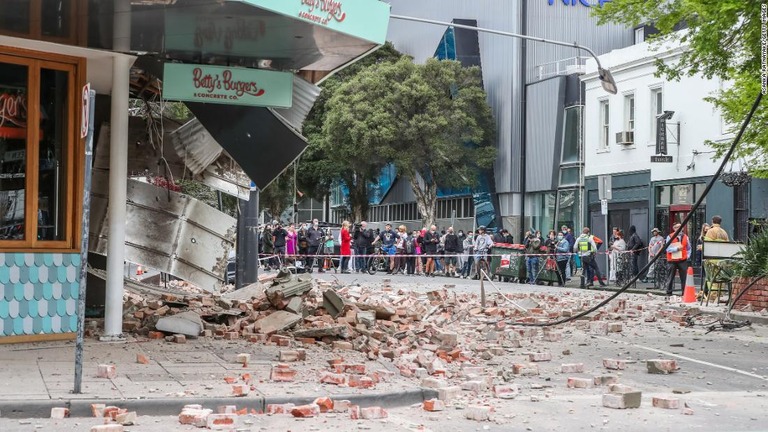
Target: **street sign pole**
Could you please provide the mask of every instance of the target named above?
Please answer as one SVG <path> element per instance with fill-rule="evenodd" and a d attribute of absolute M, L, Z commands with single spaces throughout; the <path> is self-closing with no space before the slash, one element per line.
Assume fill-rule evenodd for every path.
<path fill-rule="evenodd" d="M 601 212 L 604 217 L 605 236 L 603 244 L 606 244 L 606 249 L 605 262 L 606 264 L 605 271 L 608 275 L 610 271 L 609 257 L 607 248 L 609 236 L 608 234 L 610 231 L 608 225 L 608 202 L 612 197 L 612 175 L 602 175 L 598 177 L 598 191 L 601 202 Z"/>
<path fill-rule="evenodd" d="M 90 196 L 92 173 L 92 161 L 94 129 L 93 125 L 95 113 L 94 109 L 95 91 L 90 90 L 90 85 L 86 85 L 83 89 L 83 117 L 81 121 L 81 136 L 85 133 L 86 140 L 85 153 L 85 162 L 82 225 L 82 235 L 80 257 L 80 280 L 77 304 L 77 328 L 75 350 L 74 394 L 81 394 L 83 361 L 86 287 L 87 277 L 87 266 L 89 235 L 90 205 Z"/>

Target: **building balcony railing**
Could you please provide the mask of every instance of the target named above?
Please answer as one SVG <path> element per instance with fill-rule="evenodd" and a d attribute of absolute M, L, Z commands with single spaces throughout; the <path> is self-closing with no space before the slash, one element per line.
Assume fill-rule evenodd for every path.
<path fill-rule="evenodd" d="M 578 56 L 542 64 L 535 67 L 535 69 L 538 80 L 546 79 L 554 76 L 575 74 L 573 73 L 584 74 L 586 70 L 586 62 L 589 57 L 583 57 Z"/>

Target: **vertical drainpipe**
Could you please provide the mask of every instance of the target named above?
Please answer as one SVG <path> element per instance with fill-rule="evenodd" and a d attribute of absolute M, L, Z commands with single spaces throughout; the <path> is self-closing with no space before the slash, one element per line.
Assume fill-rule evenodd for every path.
<path fill-rule="evenodd" d="M 103 341 L 122 338 L 123 282 L 125 247 L 127 186 L 128 125 L 130 57 L 117 55 L 113 60 L 110 130 L 109 195 L 108 217 L 110 222 L 108 232 L 107 273 L 106 287 L 104 331 Z M 113 22 L 113 52 L 129 52 L 131 33 L 131 7 L 130 0 L 115 0 Z"/>
<path fill-rule="evenodd" d="M 527 47 L 527 40 L 521 39 L 520 70 L 520 78 L 522 91 L 521 102 L 521 130 L 520 137 L 521 141 L 520 164 L 520 198 L 521 202 L 520 207 L 520 216 L 519 233 L 518 238 L 523 241 L 525 230 L 525 214 L 526 174 L 525 170 L 526 158 L 526 135 L 527 123 L 526 119 L 527 109 L 526 84 L 527 57 L 526 53 Z M 520 34 L 527 35 L 527 0 L 521 1 L 521 29 Z"/>

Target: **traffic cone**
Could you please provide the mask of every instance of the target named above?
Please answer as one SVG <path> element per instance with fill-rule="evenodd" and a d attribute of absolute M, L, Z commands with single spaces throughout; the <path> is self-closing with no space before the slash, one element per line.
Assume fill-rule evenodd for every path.
<path fill-rule="evenodd" d="M 685 288 L 684 287 L 683 303 L 696 303 L 696 290 L 694 284 L 694 279 L 693 268 L 689 265 L 688 269 Z"/>

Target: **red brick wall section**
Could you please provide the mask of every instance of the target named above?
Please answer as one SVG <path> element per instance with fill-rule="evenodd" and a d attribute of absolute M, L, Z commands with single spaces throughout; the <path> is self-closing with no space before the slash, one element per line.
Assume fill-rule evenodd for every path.
<path fill-rule="evenodd" d="M 754 310 L 759 311 L 765 308 L 768 308 L 768 278 L 764 278 L 752 286 L 747 293 L 744 294 L 734 306 L 735 309 L 751 304 Z M 752 279 L 742 278 L 738 278 L 734 280 L 732 288 L 733 289 L 732 298 L 735 298 L 748 286 Z"/>

